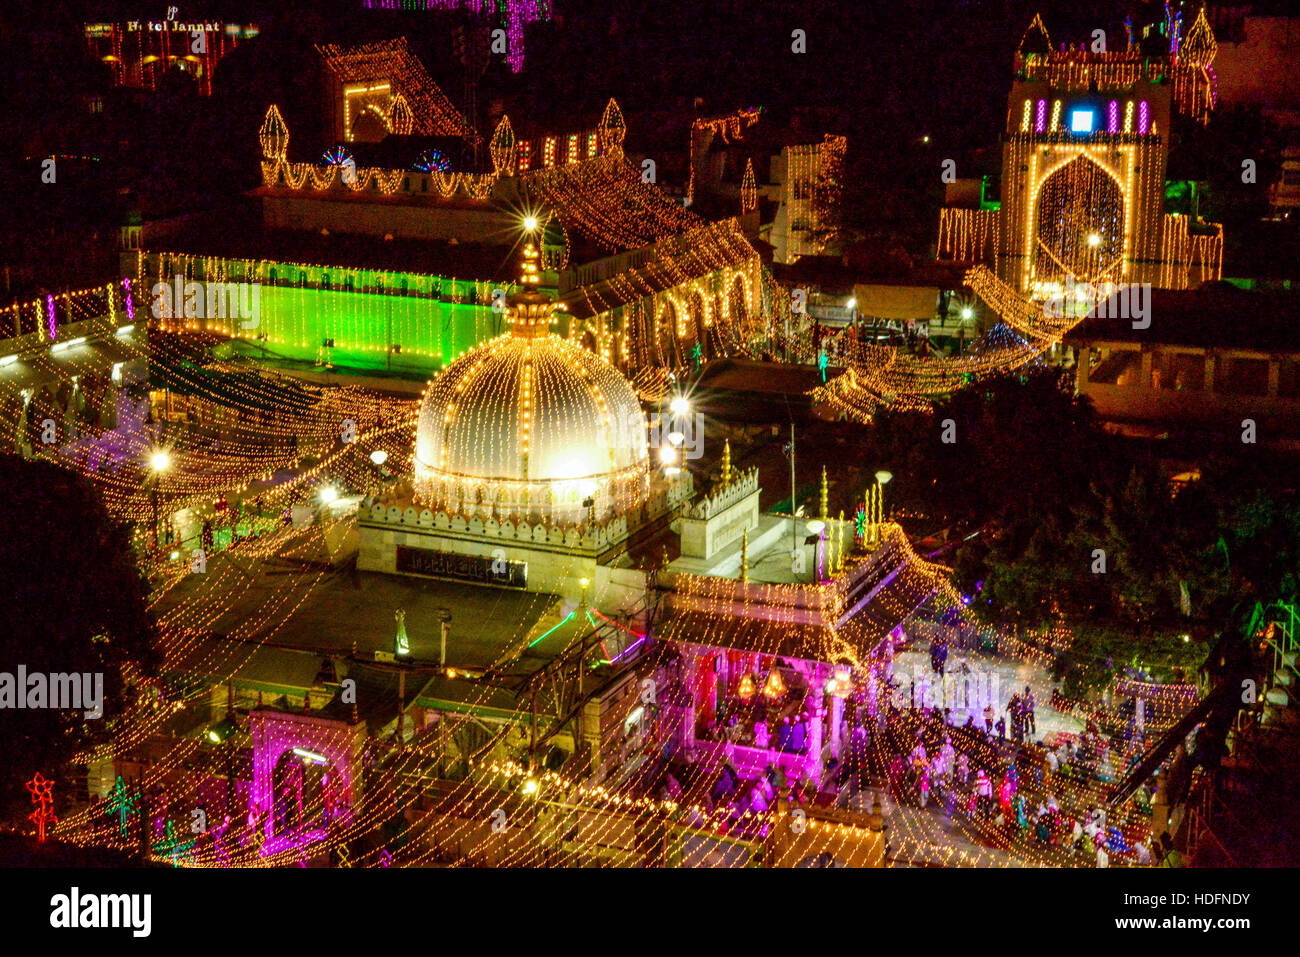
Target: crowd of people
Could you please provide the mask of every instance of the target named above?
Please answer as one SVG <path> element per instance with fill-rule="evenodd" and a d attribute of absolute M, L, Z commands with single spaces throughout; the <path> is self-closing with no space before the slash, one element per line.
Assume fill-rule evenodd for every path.
<path fill-rule="evenodd" d="M 910 749 L 895 742 L 888 775 L 890 791 L 899 803 L 939 810 L 949 818 L 962 817 L 977 825 L 974 831 L 998 847 L 1060 848 L 1100 867 L 1109 866 L 1113 857 L 1138 866 L 1151 866 L 1160 847 L 1153 849 L 1149 837 L 1150 822 L 1142 817 L 1142 805 L 1121 821 L 1113 819 L 1099 802 L 1075 808 L 1065 807 L 1057 795 L 1088 794 L 1085 782 L 1110 780 L 1109 741 L 1092 726 L 1077 738 L 1064 735 L 1056 746 L 1026 742 L 1033 720 L 1034 699 L 1031 689 L 1014 696 L 1008 710 L 1012 718 L 1012 734 L 1008 737 L 988 708 L 983 729 L 974 728 L 972 722 L 953 728 L 943 711 L 934 710 L 914 718 L 915 711 L 896 711 L 890 719 L 911 734 Z"/>

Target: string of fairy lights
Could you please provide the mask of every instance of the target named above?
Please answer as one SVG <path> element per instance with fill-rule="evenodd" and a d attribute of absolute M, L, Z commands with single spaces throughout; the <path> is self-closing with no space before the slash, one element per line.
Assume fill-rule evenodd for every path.
<path fill-rule="evenodd" d="M 1081 90 L 1112 87 L 1130 87 L 1141 80 L 1156 81 L 1166 78 L 1173 79 L 1173 102 L 1181 111 L 1202 123 L 1206 123 L 1217 99 L 1216 82 L 1212 65 L 1217 53 L 1217 44 L 1203 7 L 1185 36 L 1181 36 L 1182 14 L 1172 14 L 1168 32 L 1171 48 L 1168 56 L 1154 56 L 1141 50 L 1130 35 L 1127 49 L 1097 52 L 1084 49 L 1065 48 L 1055 51 L 1040 15 L 1035 16 L 1017 53 L 1016 70 L 1028 79 L 1045 80 L 1054 88 Z M 1026 51 L 1026 42 L 1033 35 L 1047 53 Z"/>
<path fill-rule="evenodd" d="M 576 848 L 613 846 L 620 830 L 626 830 L 625 813 L 653 811 L 677 815 L 678 826 L 699 833 L 758 834 L 773 824 L 772 815 L 705 807 L 688 801 L 659 801 L 643 793 L 649 783 L 635 778 L 617 790 L 594 788 L 582 782 L 566 782 L 552 772 L 538 784 L 549 792 L 554 785 L 567 795 L 566 825 L 580 821 L 569 842 Z M 220 568 L 202 583 L 202 591 L 181 604 L 164 621 L 169 661 L 187 661 L 206 632 L 249 587 L 229 568 Z M 225 653 L 215 660 L 212 652 L 197 660 L 204 672 L 234 676 L 258 644 L 273 640 L 280 627 L 260 628 L 254 622 L 285 622 L 308 600 L 319 576 L 309 576 L 271 594 L 255 615 L 227 636 Z M 265 853 L 246 825 L 230 833 L 243 836 L 243 845 L 224 831 L 222 840 L 199 841 L 179 858 L 160 836 L 156 856 L 188 865 L 220 866 L 234 862 L 276 864 L 293 863 L 297 852 L 292 849 Z M 373 799 L 363 797 L 354 807 L 352 823 L 328 843 L 339 853 L 379 827 L 391 810 L 385 787 L 395 787 L 416 769 L 415 755 L 397 764 L 367 788 Z M 196 754 L 195 742 L 182 742 L 145 773 L 143 784 L 166 783 L 169 793 L 184 793 L 192 785 L 197 789 L 201 774 L 186 767 Z M 503 776 L 499 762 L 471 762 L 471 773 L 457 789 L 482 804 L 500 795 L 502 785 L 521 777 L 517 767 Z M 181 702 L 203 700 L 201 688 L 182 700 L 153 705 L 124 724 L 129 731 L 119 744 L 139 743 L 149 731 L 174 715 Z M 485 836 L 480 822 L 467 820 L 439 838 L 442 848 L 450 841 L 468 844 L 467 858 L 483 855 L 492 841 L 490 829 Z M 291 553 L 294 544 L 304 549 L 313 533 L 279 529 L 264 541 L 253 544 L 249 556 Z M 818 835 L 834 853 L 864 839 L 868 829 L 844 824 L 843 828 L 827 827 Z M 90 818 L 70 817 L 64 827 L 78 839 L 94 839 Z M 504 857 L 506 864 L 535 862 L 535 852 L 517 846 Z M 388 859 L 417 864 L 433 852 L 425 849 Z M 378 863 L 379 851 L 356 856 L 356 866 Z M 899 837 L 901 848 L 909 838 L 920 844 L 924 837 L 918 826 L 907 826 L 917 833 Z M 189 576 L 174 572 L 165 588 L 173 588 Z M 312 799 L 303 813 L 310 816 L 321 810 Z M 151 346 L 165 346 L 168 337 L 161 336 Z M 126 849 L 133 844 L 129 838 L 117 842 Z M 885 616 L 904 613 L 902 605 Z M 624 863 L 631 863 L 636 855 L 624 855 Z"/>
<path fill-rule="evenodd" d="M 927 410 L 934 400 L 984 376 L 1025 367 L 1036 362 L 1084 317 L 1066 309 L 1058 316 L 1029 297 L 1022 296 L 985 267 L 977 265 L 966 274 L 966 285 L 996 313 L 1002 321 L 970 344 L 962 355 L 940 358 L 917 358 L 892 347 L 855 343 L 852 347 L 850 369 L 813 392 L 814 398 L 849 417 L 867 422 L 882 405 L 913 410 Z"/>
<path fill-rule="evenodd" d="M 23 391 L 0 380 L 0 427 L 29 436 L 46 411 L 81 394 L 109 395 L 102 356 L 72 347 L 52 352 L 65 325 L 102 323 L 127 365 L 159 369 L 200 421 L 164 423 L 152 434 L 82 423 L 87 437 L 120 431 L 115 472 L 69 445 L 33 450 L 95 482 L 115 517 L 148 528 L 155 488 L 168 514 L 221 501 L 260 499 L 246 539 L 226 546 L 252 566 L 268 561 L 297 563 L 297 574 L 253 577 L 232 561 L 213 561 L 210 572 L 193 575 L 187 550 L 145 552 L 165 673 L 202 675 L 193 682 L 149 681 L 127 668 L 134 696 L 114 727 L 115 740 L 79 757 L 98 763 L 154 740 L 183 712 L 209 707 L 213 689 L 235 682 L 260 649 L 274 647 L 329 578 L 318 557 L 355 516 L 298 526 L 280 519 L 281 509 L 321 499 L 325 490 L 372 488 L 378 452 L 396 475 L 418 470 L 412 439 L 420 403 L 347 387 L 315 387 L 247 361 L 194 362 L 194 342 L 230 333 L 165 319 L 153 323 L 147 338 L 115 331 L 150 320 L 129 282 L 12 307 L 6 312 L 15 334 L 37 332 L 41 347 L 15 359 L 50 384 Z M 336 815 L 316 840 L 268 838 L 265 817 L 238 815 L 197 835 L 188 832 L 189 812 L 210 785 L 218 751 L 194 736 L 178 738 L 110 803 L 66 814 L 54 830 L 61 840 L 132 850 L 143 826 L 152 859 L 182 866 L 285 866 L 327 853 L 338 866 L 418 866 L 437 860 L 505 865 L 642 863 L 646 830 L 662 829 L 683 855 L 688 838 L 735 851 L 716 862 L 738 867 L 779 851 L 791 821 L 791 806 L 713 800 L 723 771 L 712 757 L 676 794 L 664 794 L 662 767 L 649 760 L 608 781 L 540 765 L 527 725 L 556 715 L 530 715 L 524 706 L 485 733 L 479 715 L 500 709 L 497 686 L 466 678 L 464 701 L 392 748 L 373 738 L 349 794 L 325 787 L 298 794 L 300 823 Z M 622 116 L 610 101 L 594 149 L 580 138 L 565 154 L 580 161 L 527 171 L 528 184 L 573 228 L 614 250 L 657 245 L 656 255 L 585 294 L 594 315 L 624 307 L 624 328 L 590 327 L 597 353 L 638 365 L 632 381 L 642 396 L 664 388 L 664 368 L 686 368 L 696 345 L 718 354 L 785 342 L 788 354 L 806 361 L 816 352 L 805 317 L 789 312 L 789 295 L 760 266 L 733 221 L 706 226 L 671 204 L 622 158 Z M 681 574 L 668 576 L 675 615 L 632 669 L 667 686 L 690 686 L 673 644 L 738 650 L 769 676 L 758 693 L 782 699 L 781 659 L 847 663 L 846 698 L 887 669 L 893 632 L 923 612 L 977 630 L 946 569 L 916 555 L 899 525 L 877 521 L 879 536 L 868 553 L 849 545 L 836 525 L 825 580 L 805 585 L 745 584 L 741 601 L 748 626 L 744 649 L 733 649 L 735 618 L 717 608 L 738 595 L 735 583 Z M 875 346 L 857 346 L 849 369 L 818 396 L 867 416 L 882 402 L 919 406 L 975 377 L 1037 360 L 1076 319 L 1052 320 L 987 270 L 976 269 L 967 281 L 1003 321 L 957 360 L 921 361 Z M 932 732 L 921 715 L 904 711 L 881 732 L 889 742 L 869 771 L 889 803 L 890 861 L 992 866 L 1081 863 L 1068 848 L 1005 840 L 1003 829 L 980 815 L 952 815 L 952 838 L 936 849 L 933 818 L 908 802 L 887 758 Z M 460 373 L 434 381 L 448 425 L 470 386 L 490 397 L 524 394 L 514 450 L 526 458 L 544 443 L 531 424 L 549 383 L 533 329 L 521 328 L 460 359 Z M 539 594 L 485 671 L 504 673 L 541 640 L 555 658 L 582 650 L 590 634 L 580 618 Z M 851 858 L 883 840 L 865 817 L 816 810 L 798 781 L 792 807 L 807 810 L 809 838 L 797 852 Z M 289 133 L 273 106 L 263 127 L 264 175 L 297 188 L 331 188 L 341 169 L 292 168 L 285 159 Z M 794 608 L 815 608 L 826 622 L 846 614 L 855 577 L 887 556 L 898 570 L 866 611 L 835 627 L 800 628 Z M 1069 633 L 1058 627 L 1027 636 L 998 631 L 999 656 L 1044 669 L 1071 646 Z M 1077 817 L 1102 801 L 1102 781 L 1050 773 L 1032 787 Z M 629 694 L 600 726 L 598 753 L 617 753 L 641 699 Z M 981 738 L 968 743 L 972 769 L 997 775 L 1006 761 L 1000 749 Z M 586 398 L 601 413 L 592 428 L 611 430 L 610 389 L 588 368 Z M 343 726 L 316 734 L 311 746 L 331 755 L 348 753 L 357 730 Z M 506 120 L 491 141 L 499 171 L 522 156 Z M 836 180 L 820 154 L 796 174 L 831 191 Z M 487 411 L 468 428 L 451 458 L 461 462 L 487 429 Z M 390 171 L 356 171 L 362 189 L 396 190 Z M 568 340 L 547 336 L 549 347 L 576 361 L 580 324 L 573 323 Z M 131 795 L 151 794 L 152 820 L 129 822 Z M 220 276 L 217 264 L 167 262 L 189 275 Z M 396 815 L 405 815 L 409 840 L 393 841 L 387 832 Z M 1171 715 L 1193 699 L 1185 689 L 1166 693 Z M 163 444 L 171 466 L 146 471 Z M 667 709 L 652 716 L 650 735 L 662 734 Z M 1125 825 L 1141 829 L 1140 811 L 1124 810 Z M 477 496 L 425 490 L 462 504 Z M 389 124 L 408 122 L 394 99 Z M 700 271 L 716 274 L 721 285 L 698 283 Z M 352 422 L 354 440 L 339 438 L 343 421 Z M 447 762 L 459 765 L 459 780 L 447 780 Z M 842 146 L 827 141 L 832 166 Z M 449 190 L 486 188 L 460 180 Z"/>

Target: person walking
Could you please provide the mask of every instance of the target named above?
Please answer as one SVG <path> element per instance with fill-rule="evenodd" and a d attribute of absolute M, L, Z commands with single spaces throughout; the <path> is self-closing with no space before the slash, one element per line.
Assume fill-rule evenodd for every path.
<path fill-rule="evenodd" d="M 1022 700 L 1022 709 L 1025 726 L 1027 733 L 1032 736 L 1036 736 L 1037 732 L 1035 715 L 1036 701 L 1035 697 L 1030 686 L 1026 684 Z"/>
<path fill-rule="evenodd" d="M 975 788 L 976 802 L 982 817 L 986 818 L 990 816 L 991 810 L 993 789 L 991 780 L 984 769 L 980 768 L 976 775 Z"/>
<path fill-rule="evenodd" d="M 1008 712 L 1012 734 L 1012 739 L 1018 744 L 1023 743 L 1023 716 L 1021 700 L 1019 695 L 1013 695 L 1008 704 Z"/>

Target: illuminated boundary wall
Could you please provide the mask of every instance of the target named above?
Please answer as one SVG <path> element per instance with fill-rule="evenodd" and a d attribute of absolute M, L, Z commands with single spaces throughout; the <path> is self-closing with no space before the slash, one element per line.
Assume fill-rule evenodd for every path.
<path fill-rule="evenodd" d="M 314 363 L 327 361 L 344 369 L 428 374 L 439 369 L 459 354 L 504 331 L 504 316 L 491 309 L 496 283 L 423 274 L 262 261 L 236 260 L 166 252 L 144 252 L 139 259 L 138 288 L 152 326 L 168 332 L 200 331 L 220 334 L 249 344 L 240 350 L 256 358 Z M 215 308 L 210 310 L 205 292 L 221 284 L 258 284 L 255 315 L 243 317 L 236 306 L 237 292 L 213 296 Z M 159 282 L 171 286 L 170 304 L 154 292 Z M 193 295 L 183 287 L 186 282 L 198 283 L 203 296 Z M 176 276 L 181 277 L 181 296 L 176 296 Z M 244 306 L 254 297 L 244 294 Z"/>

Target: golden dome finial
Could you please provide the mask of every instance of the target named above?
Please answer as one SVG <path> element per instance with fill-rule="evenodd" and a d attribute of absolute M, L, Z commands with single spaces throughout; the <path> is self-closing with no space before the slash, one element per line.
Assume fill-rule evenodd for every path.
<path fill-rule="evenodd" d="M 512 334 L 517 337 L 533 338 L 549 334 L 555 306 L 550 296 L 538 289 L 540 275 L 538 266 L 539 252 L 531 237 L 533 230 L 529 228 L 523 249 L 520 280 L 522 291 L 510 296 L 507 302 L 507 318 Z"/>
<path fill-rule="evenodd" d="M 530 241 L 525 243 L 522 257 L 521 274 L 521 283 L 528 286 L 536 285 L 539 280 L 538 270 L 537 266 L 539 257 L 537 247 Z"/>

